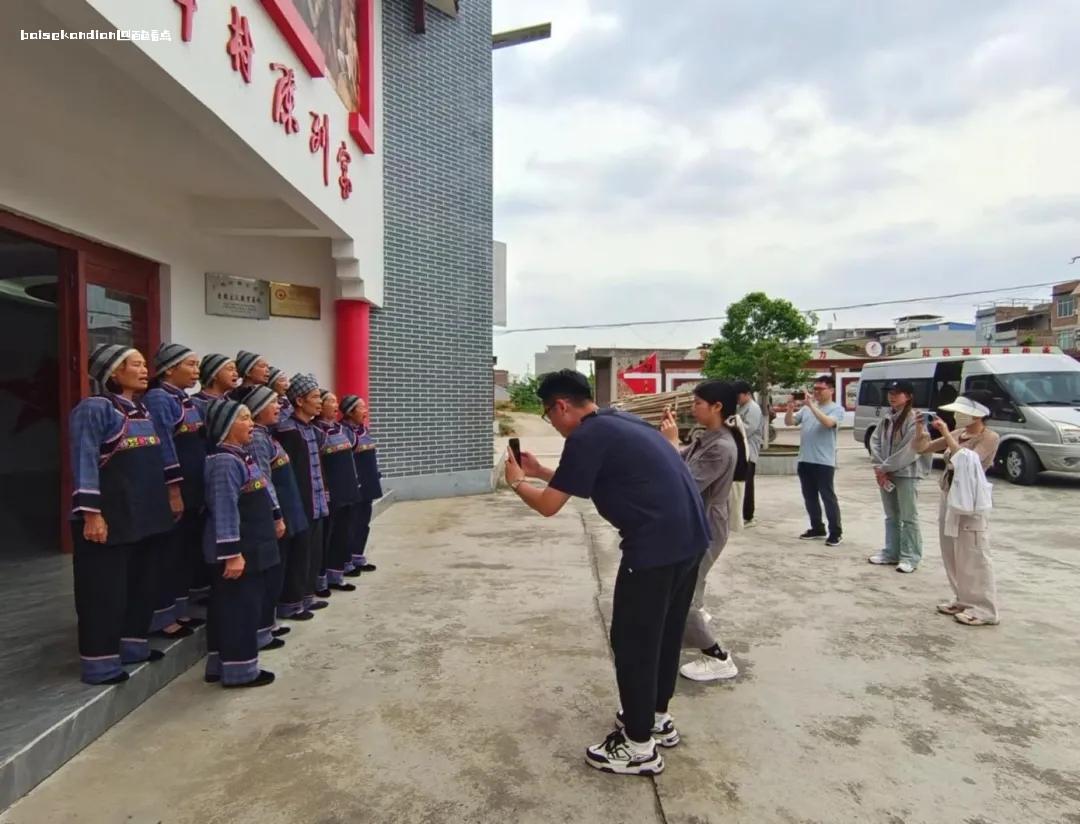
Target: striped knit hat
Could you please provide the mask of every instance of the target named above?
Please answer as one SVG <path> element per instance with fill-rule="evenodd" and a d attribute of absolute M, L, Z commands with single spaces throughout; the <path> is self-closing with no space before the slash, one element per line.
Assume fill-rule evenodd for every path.
<path fill-rule="evenodd" d="M 290 379 L 290 385 L 286 395 L 291 402 L 296 403 L 298 399 L 314 390 L 319 388 L 318 382 L 313 375 L 298 373 Z"/>
<path fill-rule="evenodd" d="M 272 387 L 279 377 L 283 376 L 284 372 L 281 368 L 272 366 L 269 371 L 266 386 Z"/>
<path fill-rule="evenodd" d="M 241 378 L 245 378 L 258 361 L 262 356 L 259 354 L 242 350 L 238 352 L 235 361 Z"/>
<path fill-rule="evenodd" d="M 162 343 L 155 355 L 154 364 L 155 370 L 154 374 L 156 378 L 162 375 L 168 370 L 176 366 L 193 353 L 191 349 L 181 344 L 175 343 Z"/>
<path fill-rule="evenodd" d="M 340 401 L 339 406 L 341 414 L 347 416 L 357 407 L 361 399 L 356 395 L 351 394 L 343 396 Z"/>
<path fill-rule="evenodd" d="M 199 376 L 200 384 L 204 387 L 211 386 L 216 375 L 232 360 L 225 355 L 215 353 L 205 355 L 200 364 L 200 371 Z"/>
<path fill-rule="evenodd" d="M 253 417 L 258 416 L 277 396 L 275 392 L 267 386 L 244 386 L 231 393 L 230 398 L 246 406 L 250 411 Z"/>
<path fill-rule="evenodd" d="M 243 408 L 242 404 L 234 400 L 222 398 L 214 401 L 208 407 L 206 414 L 206 425 L 207 435 L 212 445 L 216 446 L 221 444 L 228 434 Z"/>
<path fill-rule="evenodd" d="M 89 358 L 88 367 L 88 374 L 103 388 L 125 359 L 131 355 L 138 353 L 136 349 L 119 344 L 103 344 L 96 348 Z"/>

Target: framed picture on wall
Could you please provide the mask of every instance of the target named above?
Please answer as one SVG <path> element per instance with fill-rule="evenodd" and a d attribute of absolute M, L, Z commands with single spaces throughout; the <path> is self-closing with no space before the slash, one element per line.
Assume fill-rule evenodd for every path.
<path fill-rule="evenodd" d="M 262 4 L 312 77 L 325 77 L 334 87 L 349 113 L 347 129 L 364 154 L 374 153 L 374 0 L 261 0 Z"/>

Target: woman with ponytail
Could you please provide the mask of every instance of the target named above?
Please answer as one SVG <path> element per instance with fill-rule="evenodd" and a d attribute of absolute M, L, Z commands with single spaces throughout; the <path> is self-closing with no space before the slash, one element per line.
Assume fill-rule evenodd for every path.
<path fill-rule="evenodd" d="M 737 665 L 709 629 L 709 618 L 703 606 L 707 576 L 726 545 L 731 529 L 731 491 L 737 475 L 745 479 L 747 463 L 746 439 L 732 421 L 737 415 L 737 394 L 733 384 L 717 380 L 706 380 L 694 389 L 693 416 L 705 430 L 689 447 L 680 451 L 701 493 L 712 538 L 698 568 L 697 581 L 683 636 L 683 647 L 702 651 L 701 657 L 681 667 L 680 674 L 697 682 L 734 678 L 738 673 Z M 661 431 L 675 448 L 680 450 L 675 415 L 669 411 L 661 425 Z"/>

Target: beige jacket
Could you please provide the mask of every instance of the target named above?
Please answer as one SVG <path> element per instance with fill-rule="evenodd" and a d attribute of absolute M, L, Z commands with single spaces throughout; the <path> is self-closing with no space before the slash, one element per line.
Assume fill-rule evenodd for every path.
<path fill-rule="evenodd" d="M 1000 435 L 986 427 L 978 436 L 971 436 L 963 429 L 956 430 L 951 433 L 962 449 L 970 449 L 978 455 L 984 471 L 988 470 L 994 462 L 1000 441 Z M 914 442 L 916 451 L 922 454 L 945 452 L 946 470 L 943 474 L 940 485 L 943 490 L 948 490 L 952 479 L 951 459 L 953 455 L 944 437 L 932 439 L 927 431 L 923 430 L 922 434 L 917 434 Z"/>

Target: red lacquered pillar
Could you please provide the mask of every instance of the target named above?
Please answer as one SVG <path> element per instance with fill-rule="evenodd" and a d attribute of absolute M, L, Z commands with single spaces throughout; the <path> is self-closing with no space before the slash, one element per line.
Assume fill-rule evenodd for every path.
<path fill-rule="evenodd" d="M 370 368 L 369 351 L 370 329 L 370 304 L 363 300 L 335 300 L 336 342 L 335 376 L 336 380 L 334 388 L 339 397 L 348 394 L 356 394 L 366 402 L 369 398 L 369 382 Z"/>

